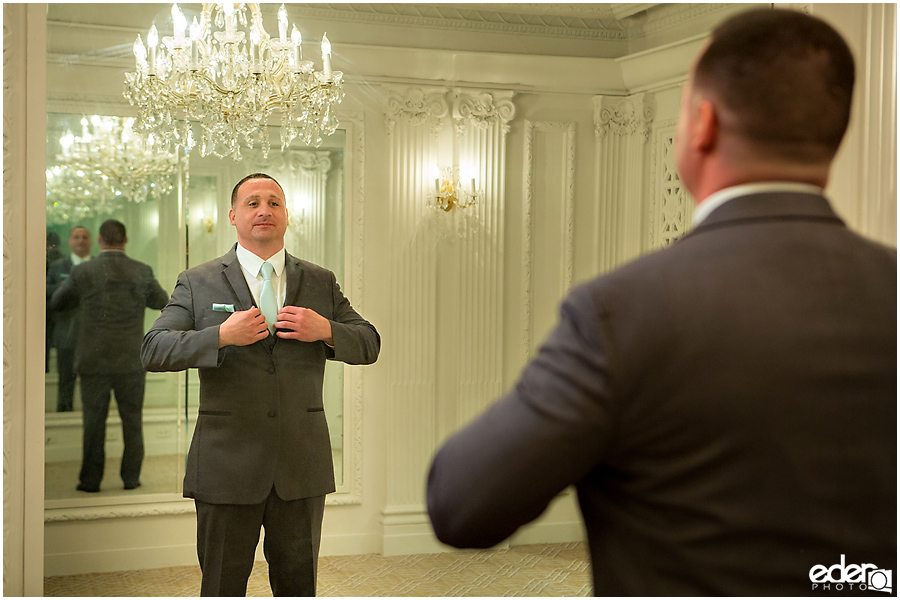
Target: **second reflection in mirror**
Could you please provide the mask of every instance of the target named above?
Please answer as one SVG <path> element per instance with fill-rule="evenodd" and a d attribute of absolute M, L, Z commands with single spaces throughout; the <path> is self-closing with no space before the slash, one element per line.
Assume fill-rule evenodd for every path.
<path fill-rule="evenodd" d="M 191 157 L 190 172 L 183 161 L 168 181 L 161 178 L 147 180 L 147 189 L 155 191 L 136 201 L 127 196 L 108 197 L 83 192 L 97 190 L 99 177 L 62 170 L 59 157 L 64 154 L 60 140 L 73 131 L 100 132 L 91 116 L 48 114 L 48 284 L 50 278 L 49 263 L 58 258 L 84 252 L 77 237 L 90 239 L 85 258 L 98 254 L 95 235 L 104 219 L 114 218 L 128 225 L 128 255 L 151 266 L 165 291 L 172 291 L 178 272 L 218 256 L 233 246 L 235 237 L 227 216 L 231 184 L 250 171 L 263 169 L 275 175 L 284 187 L 291 216 L 285 236 L 287 247 L 298 256 L 324 266 L 335 274 L 337 282 L 343 285 L 345 270 L 344 250 L 343 165 L 344 131 L 338 131 L 322 149 L 292 149 L 264 159 L 260 153 L 248 152 L 241 163 Z M 95 496 L 101 499 L 129 492 L 107 479 L 98 495 L 75 491 L 82 447 L 82 402 L 80 385 L 69 383 L 77 375 L 68 375 L 65 336 L 52 332 L 64 319 L 61 313 L 48 313 L 46 449 L 46 497 L 51 508 L 74 506 Z M 181 495 L 187 446 L 195 426 L 200 393 L 196 368 L 187 373 L 147 373 L 143 413 L 145 452 L 140 494 Z M 344 478 L 343 423 L 344 374 L 342 364 L 329 361 L 325 371 L 323 400 L 331 444 L 331 454 L 338 486 Z M 106 446 L 106 474 L 119 472 L 124 448 L 118 411 L 109 411 Z M 57 412 L 67 385 L 71 385 L 71 411 Z M 59 181 L 70 174 L 78 184 L 73 186 L 50 185 L 54 171 Z M 147 331 L 155 320 L 156 311 L 146 311 L 142 330 Z"/>

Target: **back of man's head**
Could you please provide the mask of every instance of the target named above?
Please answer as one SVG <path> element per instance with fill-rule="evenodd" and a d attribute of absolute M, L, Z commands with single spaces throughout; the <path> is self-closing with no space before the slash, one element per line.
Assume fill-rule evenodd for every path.
<path fill-rule="evenodd" d="M 113 219 L 109 219 L 102 224 L 99 229 L 99 236 L 104 245 L 111 248 L 123 248 L 127 240 L 126 231 L 124 224 L 117 220 Z"/>
<path fill-rule="evenodd" d="M 694 87 L 716 100 L 720 127 L 724 133 L 735 134 L 775 158 L 800 162 L 829 162 L 836 152 L 848 125 L 855 73 L 853 58 L 849 48 L 838 32 L 821 20 L 799 12 L 785 10 L 755 9 L 728 19 L 713 31 L 710 42 L 695 66 Z"/>

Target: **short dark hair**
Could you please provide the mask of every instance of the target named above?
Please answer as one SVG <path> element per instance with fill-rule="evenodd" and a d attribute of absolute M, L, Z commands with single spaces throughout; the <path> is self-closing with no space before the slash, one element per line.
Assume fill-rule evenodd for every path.
<path fill-rule="evenodd" d="M 280 188 L 283 196 L 285 195 L 284 190 L 280 183 L 273 177 L 264 173 L 253 173 L 243 178 L 234 186 L 231 197 L 232 208 L 236 202 L 238 190 L 242 184 L 251 179 L 268 179 L 274 181 Z"/>
<path fill-rule="evenodd" d="M 70 229 L 69 234 L 70 236 L 75 230 L 79 229 L 83 229 L 89 232 L 88 228 L 82 225 L 76 225 Z"/>
<path fill-rule="evenodd" d="M 126 229 L 123 223 L 114 219 L 110 219 L 102 223 L 99 229 L 99 236 L 108 246 L 124 246 L 126 239 Z"/>
<path fill-rule="evenodd" d="M 841 142 L 849 121 L 855 74 L 853 56 L 847 44 L 836 30 L 820 19 L 793 10 L 755 9 L 734 16 L 715 28 L 709 44 L 696 64 L 694 75 L 694 86 L 712 94 L 725 110 L 724 129 L 731 128 L 747 140 L 760 144 L 778 157 L 800 161 L 815 161 L 832 158 Z"/>

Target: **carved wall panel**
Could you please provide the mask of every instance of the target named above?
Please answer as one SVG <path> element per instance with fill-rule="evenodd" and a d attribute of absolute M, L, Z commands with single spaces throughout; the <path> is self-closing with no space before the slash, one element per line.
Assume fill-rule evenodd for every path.
<path fill-rule="evenodd" d="M 674 151 L 675 122 L 664 124 L 653 131 L 652 158 L 650 180 L 651 184 L 649 196 L 650 200 L 648 219 L 649 245 L 651 250 L 671 245 L 690 229 L 694 203 L 678 175 Z"/>
<path fill-rule="evenodd" d="M 575 163 L 575 122 L 537 122 L 525 121 L 523 223 L 523 263 L 522 267 L 524 328 L 522 334 L 523 363 L 534 354 L 537 345 L 545 338 L 558 314 L 557 305 L 572 286 L 574 265 Z"/>

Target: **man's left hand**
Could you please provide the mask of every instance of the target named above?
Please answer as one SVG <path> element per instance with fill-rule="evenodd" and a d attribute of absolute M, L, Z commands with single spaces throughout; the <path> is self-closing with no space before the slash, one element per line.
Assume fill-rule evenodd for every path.
<path fill-rule="evenodd" d="M 333 345 L 331 325 L 327 319 L 310 309 L 294 306 L 286 306 L 278 312 L 275 327 L 281 331 L 276 332 L 276 336 L 287 339 L 293 339 L 306 342 L 323 341 L 327 344 Z"/>

